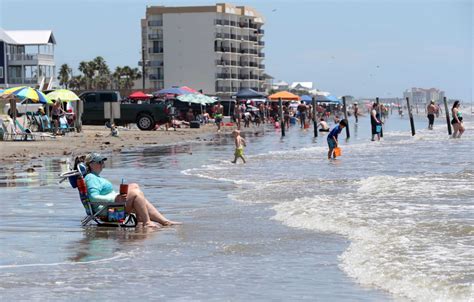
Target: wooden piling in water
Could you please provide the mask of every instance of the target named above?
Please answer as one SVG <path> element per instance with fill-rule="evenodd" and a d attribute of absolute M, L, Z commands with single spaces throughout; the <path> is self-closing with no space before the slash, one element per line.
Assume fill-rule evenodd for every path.
<path fill-rule="evenodd" d="M 452 135 L 452 130 L 450 120 L 450 116 L 447 102 L 447 98 L 445 96 L 443 99 L 444 103 L 446 118 L 447 126 L 448 130 L 448 134 L 451 135 Z"/>
<path fill-rule="evenodd" d="M 347 124 L 346 129 L 346 139 L 349 139 L 350 137 L 349 120 L 348 121 L 347 111 L 346 100 L 345 96 L 342 97 L 343 103 L 344 117 L 345 119 Z"/>
<path fill-rule="evenodd" d="M 283 138 L 285 135 L 285 125 L 283 115 L 283 107 L 282 100 L 283 99 L 279 98 L 279 110 L 280 120 L 281 134 Z"/>
<path fill-rule="evenodd" d="M 416 135 L 415 134 L 415 129 L 413 117 L 412 110 L 409 99 L 409 97 L 406 97 L 408 111 L 409 115 L 411 130 L 412 136 Z"/>
<path fill-rule="evenodd" d="M 317 120 L 316 100 L 314 96 L 312 97 L 313 115 L 313 121 L 314 133 L 314 137 L 318 137 Z"/>

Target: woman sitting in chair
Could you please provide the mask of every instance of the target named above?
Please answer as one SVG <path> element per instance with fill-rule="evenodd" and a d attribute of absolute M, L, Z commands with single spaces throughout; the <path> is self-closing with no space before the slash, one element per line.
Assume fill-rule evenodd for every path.
<path fill-rule="evenodd" d="M 127 213 L 136 213 L 138 222 L 143 224 L 144 227 L 160 228 L 161 225 L 166 226 L 181 224 L 167 219 L 147 200 L 137 184 L 129 184 L 128 189 L 128 193 L 121 195 L 114 191 L 111 183 L 103 177 L 99 176 L 102 171 L 104 166 L 104 162 L 107 158 L 97 153 L 90 153 L 85 158 L 85 162 L 88 172 L 85 178 L 85 180 L 89 196 L 92 203 L 97 202 L 125 202 L 125 209 Z"/>

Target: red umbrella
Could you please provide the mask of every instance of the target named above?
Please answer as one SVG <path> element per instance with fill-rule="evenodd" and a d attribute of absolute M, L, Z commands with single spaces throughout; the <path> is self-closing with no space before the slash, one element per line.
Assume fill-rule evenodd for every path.
<path fill-rule="evenodd" d="M 129 96 L 130 99 L 137 99 L 141 100 L 150 99 L 150 96 L 146 94 L 141 91 L 137 91 L 139 92 L 135 92 L 130 95 Z"/>
<path fill-rule="evenodd" d="M 198 91 L 194 89 L 187 86 L 183 86 L 181 87 L 180 88 L 180 89 L 185 90 L 192 93 L 197 93 Z"/>

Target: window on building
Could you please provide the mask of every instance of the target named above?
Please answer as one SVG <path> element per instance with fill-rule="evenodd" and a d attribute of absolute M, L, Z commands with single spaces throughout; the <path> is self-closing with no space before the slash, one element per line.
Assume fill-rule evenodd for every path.
<path fill-rule="evenodd" d="M 3 66 L 0 66 L 0 78 L 4 78 Z"/>

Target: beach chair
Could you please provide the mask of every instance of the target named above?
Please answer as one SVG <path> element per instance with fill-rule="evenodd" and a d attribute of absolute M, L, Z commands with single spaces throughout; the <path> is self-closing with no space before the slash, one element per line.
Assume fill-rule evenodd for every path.
<path fill-rule="evenodd" d="M 27 140 L 27 136 L 19 131 L 20 130 L 15 129 L 13 121 L 11 118 L 7 118 L 9 119 L 5 121 L 1 119 L 0 118 L 0 122 L 2 125 L 3 130 L 4 134 L 4 137 L 7 141 L 9 137 L 11 140 L 20 141 L 25 141 Z"/>
<path fill-rule="evenodd" d="M 49 118 L 47 115 L 43 115 L 41 116 L 40 116 L 42 128 L 44 132 L 52 132 L 53 130 L 50 119 Z"/>
<path fill-rule="evenodd" d="M 136 227 L 137 221 L 135 214 L 127 214 L 125 210 L 125 203 L 94 202 L 90 201 L 84 177 L 86 173 L 86 168 L 84 164 L 81 163 L 77 165 L 77 170 L 75 170 L 61 174 L 61 182 L 68 179 L 71 186 L 78 189 L 80 199 L 87 215 L 81 220 L 81 225 L 85 226 L 94 221 L 98 226 L 117 227 Z M 96 212 L 92 204 L 100 206 Z"/>
<path fill-rule="evenodd" d="M 10 140 L 15 140 L 17 135 L 16 134 L 15 132 L 11 131 L 11 128 L 6 124 L 4 120 L 0 118 L 0 122 L 3 132 L 3 140 L 7 140 L 12 139 Z"/>
<path fill-rule="evenodd" d="M 40 133 L 34 133 L 30 130 L 26 128 L 24 128 L 18 120 L 15 120 L 16 130 L 17 133 L 26 140 L 29 136 L 31 139 L 32 140 L 36 140 L 36 138 L 40 138 L 41 140 L 45 140 L 45 138 L 51 138 L 55 139 L 56 137 L 50 134 Z"/>

